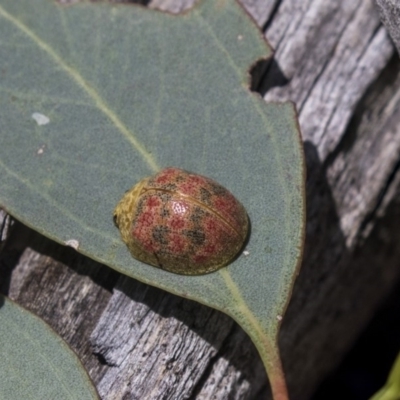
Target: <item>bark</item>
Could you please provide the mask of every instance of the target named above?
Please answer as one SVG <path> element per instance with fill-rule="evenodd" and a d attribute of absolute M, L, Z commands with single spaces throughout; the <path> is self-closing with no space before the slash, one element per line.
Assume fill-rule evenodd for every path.
<path fill-rule="evenodd" d="M 381 18 L 383 22 L 388 30 L 397 48 L 397 51 L 400 52 L 400 7 L 399 3 L 393 0 L 376 0 L 380 11 Z"/>
<path fill-rule="evenodd" d="M 307 231 L 304 261 L 281 330 L 279 341 L 292 399 L 309 399 L 320 382 L 339 362 L 398 278 L 400 203 L 399 189 L 400 141 L 400 85 L 399 62 L 373 0 L 330 2 L 323 0 L 242 0 L 275 49 L 274 60 L 255 67 L 253 86 L 269 101 L 295 101 L 298 110 L 307 163 Z M 0 256 L 0 290 L 45 319 L 76 351 L 89 372 L 103 399 L 254 399 L 269 398 L 267 378 L 254 345 L 237 324 L 220 312 L 147 286 L 86 258 L 69 248 L 57 245 L 16 222 Z M 149 5 L 177 12 L 191 6 L 189 1 L 153 0 Z"/>

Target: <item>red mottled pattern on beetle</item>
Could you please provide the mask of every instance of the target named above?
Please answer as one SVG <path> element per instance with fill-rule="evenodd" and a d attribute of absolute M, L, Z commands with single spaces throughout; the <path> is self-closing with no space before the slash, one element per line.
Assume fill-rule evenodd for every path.
<path fill-rule="evenodd" d="M 227 221 L 238 234 L 240 234 L 243 226 L 247 223 L 247 215 L 240 210 L 241 205 L 231 193 L 216 182 L 208 178 L 198 175 L 191 174 L 185 171 L 174 168 L 167 168 L 162 171 L 153 178 L 148 181 L 148 187 L 156 189 L 171 190 L 171 185 L 174 185 L 172 191 L 177 192 L 195 199 L 201 199 L 201 202 L 212 210 L 216 211 L 220 217 Z M 206 191 L 209 195 L 205 195 Z"/>
<path fill-rule="evenodd" d="M 211 179 L 175 168 L 167 168 L 151 177 L 143 179 L 124 195 L 114 211 L 115 220 L 121 232 L 122 237 L 135 258 L 172 272 L 193 275 L 214 271 L 230 262 L 242 247 L 248 231 L 248 218 L 244 208 L 229 191 Z"/>
<path fill-rule="evenodd" d="M 208 211 L 201 209 L 189 199 L 168 199 L 164 201 L 160 201 L 157 191 L 148 191 L 141 200 L 141 211 L 137 213 L 133 220 L 132 229 L 132 237 L 145 251 L 157 254 L 159 258 L 170 257 L 190 260 L 196 264 L 202 265 L 210 262 L 224 251 L 228 239 L 232 241 L 232 236 L 237 236 L 228 225 Z M 238 236 L 237 241 L 242 240 Z M 155 207 L 157 211 L 153 212 Z"/>

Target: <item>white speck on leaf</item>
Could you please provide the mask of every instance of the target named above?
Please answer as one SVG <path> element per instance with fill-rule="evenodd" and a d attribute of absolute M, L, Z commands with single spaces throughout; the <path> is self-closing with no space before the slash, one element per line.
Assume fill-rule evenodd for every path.
<path fill-rule="evenodd" d="M 238 35 L 237 39 L 240 41 L 243 40 L 243 36 L 242 35 Z"/>
<path fill-rule="evenodd" d="M 278 321 L 281 321 L 283 319 L 282 315 L 277 315 L 277 317 L 276 317 Z"/>
<path fill-rule="evenodd" d="M 250 253 L 250 252 L 246 250 L 244 251 L 243 252 L 244 256 L 248 256 Z"/>
<path fill-rule="evenodd" d="M 38 125 L 45 125 L 49 123 L 50 121 L 50 119 L 46 116 L 40 113 L 35 112 L 35 113 L 32 114 L 32 118 L 35 120 Z"/>
<path fill-rule="evenodd" d="M 44 153 L 44 150 L 46 146 L 44 145 L 42 146 L 38 149 L 37 154 L 40 155 Z"/>
<path fill-rule="evenodd" d="M 78 250 L 79 246 L 79 241 L 75 239 L 71 239 L 69 240 L 68 240 L 64 242 L 66 246 L 68 246 L 74 248 L 76 250 Z"/>

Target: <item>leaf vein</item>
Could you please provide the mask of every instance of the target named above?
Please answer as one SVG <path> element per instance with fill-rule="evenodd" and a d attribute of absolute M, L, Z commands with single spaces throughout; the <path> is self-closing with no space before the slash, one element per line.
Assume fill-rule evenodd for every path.
<path fill-rule="evenodd" d="M 39 190 L 26 179 L 22 178 L 19 174 L 11 170 L 0 160 L 0 165 L 6 173 L 16 179 L 21 183 L 29 187 L 30 190 L 46 200 L 48 204 L 52 205 L 59 210 L 65 215 L 82 227 L 85 230 L 93 233 L 98 234 L 113 241 L 115 239 L 110 235 L 106 235 L 96 230 L 91 228 L 87 225 L 82 224 L 79 218 L 77 217 L 69 211 L 62 207 L 50 197 L 44 194 L 44 192 Z"/>
<path fill-rule="evenodd" d="M 1 5 L 0 8 L 0 15 L 19 29 L 27 36 L 41 49 L 46 53 L 91 97 L 98 109 L 102 111 L 113 123 L 117 128 L 141 155 L 153 171 L 155 172 L 160 169 L 152 156 L 139 141 L 135 136 L 125 125 L 119 118 L 117 114 L 112 110 L 99 94 L 80 74 L 77 70 L 66 63 L 51 47 L 26 26 L 15 17 L 7 12 Z"/>

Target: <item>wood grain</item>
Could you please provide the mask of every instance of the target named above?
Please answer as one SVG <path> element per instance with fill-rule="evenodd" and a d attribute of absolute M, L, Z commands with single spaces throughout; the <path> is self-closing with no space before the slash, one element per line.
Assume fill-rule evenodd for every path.
<path fill-rule="evenodd" d="M 378 7 L 380 12 L 381 18 L 391 36 L 396 47 L 398 52 L 400 52 L 400 5 L 397 1 L 393 0 L 376 0 Z"/>

